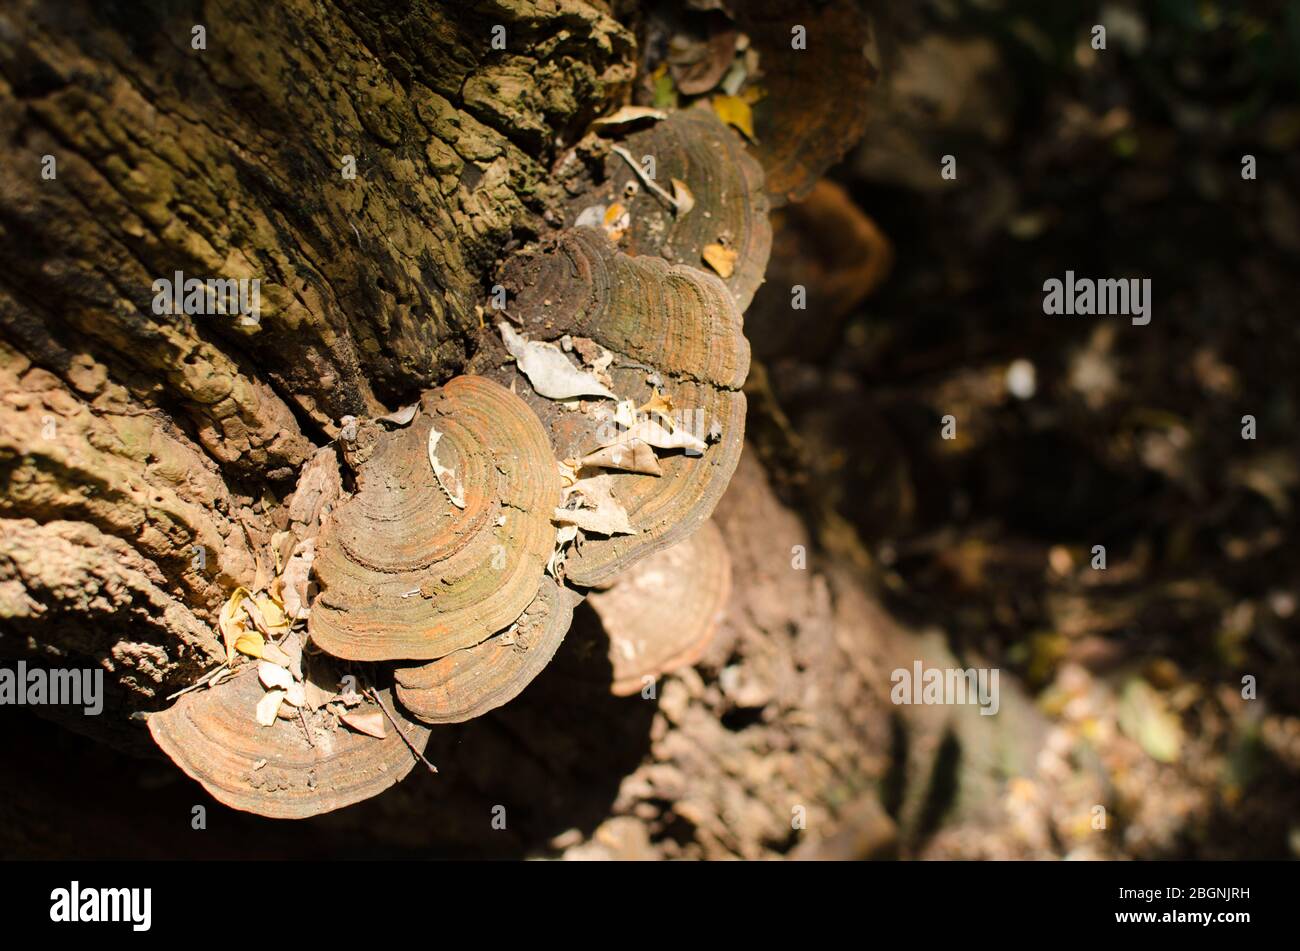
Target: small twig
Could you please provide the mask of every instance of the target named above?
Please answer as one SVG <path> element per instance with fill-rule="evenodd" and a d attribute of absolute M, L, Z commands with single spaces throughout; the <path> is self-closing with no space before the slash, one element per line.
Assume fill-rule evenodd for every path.
<path fill-rule="evenodd" d="M 611 150 L 626 161 L 645 185 L 649 189 L 669 205 L 675 213 L 679 210 L 679 204 L 675 198 L 660 187 L 646 173 L 636 161 L 630 153 L 620 146 L 614 145 Z"/>
<path fill-rule="evenodd" d="M 422 754 L 406 736 L 400 725 L 393 715 L 387 710 L 377 692 L 373 687 L 368 687 L 362 693 L 367 696 L 378 706 L 392 724 L 398 735 L 408 746 L 413 754 L 434 774 L 438 774 L 438 769 L 429 761 Z"/>
<path fill-rule="evenodd" d="M 224 662 L 217 667 L 201 676 L 199 679 L 192 684 L 174 693 L 165 699 L 172 700 L 180 696 L 204 686 L 220 673 L 227 668 L 227 663 Z"/>
<path fill-rule="evenodd" d="M 307 741 L 310 747 L 314 748 L 315 744 L 311 736 L 311 732 L 306 721 L 305 716 L 301 707 L 297 707 L 300 723 L 306 736 Z"/>

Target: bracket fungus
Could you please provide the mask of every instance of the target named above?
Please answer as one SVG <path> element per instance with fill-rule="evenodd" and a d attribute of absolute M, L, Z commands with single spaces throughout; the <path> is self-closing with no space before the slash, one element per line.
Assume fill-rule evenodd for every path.
<path fill-rule="evenodd" d="M 694 108 L 670 113 L 667 118 L 631 134 L 606 157 L 603 183 L 585 189 L 571 204 L 565 221 L 574 226 L 588 208 L 620 203 L 629 209 L 623 246 L 630 254 L 660 256 L 669 261 L 717 271 L 743 314 L 763 280 L 771 248 L 772 234 L 762 170 L 735 133 L 708 108 Z M 653 173 L 646 172 L 646 158 L 653 160 Z"/>
<path fill-rule="evenodd" d="M 515 622 L 535 598 L 557 534 L 551 520 L 561 489 L 547 434 L 525 401 L 484 377 L 461 376 L 422 397 L 419 411 L 410 425 L 390 431 L 371 422 L 360 424 L 353 447 L 345 454 L 356 467 L 356 493 L 339 504 L 318 538 L 314 568 L 320 590 L 308 617 L 311 638 L 331 655 L 352 660 L 431 660 L 480 643 Z"/>
<path fill-rule="evenodd" d="M 548 430 L 556 459 L 567 464 L 566 503 L 556 515 L 559 523 L 576 526 L 585 533 L 565 560 L 565 578 L 580 586 L 591 586 L 614 577 L 641 558 L 687 537 L 707 519 L 730 479 L 743 447 L 746 398 L 740 390 L 749 370 L 749 348 L 735 302 L 718 277 L 687 265 L 672 265 L 657 257 L 624 255 L 596 230 L 581 228 L 566 232 L 510 259 L 503 274 L 504 286 L 514 294 L 508 314 L 518 326 L 505 335 L 540 341 L 568 340 L 575 353 L 564 359 L 583 360 L 605 376 L 616 399 L 558 401 L 541 396 L 509 356 L 502 340 L 486 330 L 475 368 L 518 390 Z M 605 524 L 604 532 L 591 531 L 591 516 Z M 608 516 L 626 513 L 627 525 Z"/>
<path fill-rule="evenodd" d="M 731 594 L 731 560 L 724 540 L 714 521 L 708 520 L 690 538 L 648 557 L 620 576 L 606 590 L 590 592 L 588 598 L 609 638 L 609 658 L 613 673 L 612 693 L 622 696 L 633 694 L 642 689 L 644 677 L 657 677 L 697 662 L 712 640 Z"/>
<path fill-rule="evenodd" d="M 292 718 L 274 717 L 268 727 L 259 725 L 255 716 L 268 695 L 254 665 L 250 665 L 217 686 L 184 695 L 168 710 L 148 716 L 148 726 L 157 745 L 188 775 L 203 785 L 214 798 L 232 808 L 275 818 L 304 818 L 341 808 L 374 796 L 400 781 L 410 772 L 428 740 L 429 729 L 406 719 L 394 706 L 389 689 L 375 691 L 385 710 L 373 712 L 389 721 L 382 738 L 339 725 L 322 711 L 296 712 Z M 401 735 L 392 727 L 400 724 Z"/>
<path fill-rule="evenodd" d="M 512 700 L 539 674 L 551 660 L 569 629 L 574 609 L 582 596 L 547 577 L 543 581 L 536 597 L 518 621 L 504 631 L 476 645 L 458 650 L 421 667 L 395 669 L 397 697 L 407 710 L 425 723 L 454 723 L 471 719 Z"/>
<path fill-rule="evenodd" d="M 872 21 L 857 0 L 827 0 L 799 13 L 799 24 L 805 34 L 806 48 L 793 48 L 789 4 L 783 0 L 748 0 L 735 6 L 737 26 L 749 36 L 763 63 L 763 96 L 753 109 L 757 153 L 765 174 L 767 190 L 775 207 L 803 198 L 827 170 L 838 161 L 863 137 L 872 100 L 865 92 L 874 86 L 878 75 Z"/>

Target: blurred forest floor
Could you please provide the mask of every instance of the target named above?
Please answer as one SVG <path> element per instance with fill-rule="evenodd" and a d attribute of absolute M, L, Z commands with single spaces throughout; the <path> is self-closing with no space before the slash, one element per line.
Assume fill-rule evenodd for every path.
<path fill-rule="evenodd" d="M 1056 828 L 1052 852 L 1083 857 L 1285 858 L 1300 855 L 1300 687 L 1297 517 L 1300 213 L 1300 5 L 1278 2 L 1041 3 L 1027 0 L 918 3 L 887 14 L 894 39 L 866 138 L 809 205 L 780 212 L 777 248 L 796 248 L 801 261 L 777 254 L 754 315 L 766 332 L 752 335 L 799 453 L 788 487 L 820 509 L 821 523 L 855 528 L 889 608 L 914 625 L 942 627 L 955 654 L 999 667 L 1023 683 L 1055 727 L 1048 748 L 1090 751 L 1099 787 L 1068 798 L 1107 804 L 1109 836 L 1092 835 L 1089 814 Z M 828 319 L 824 311 L 790 315 L 789 286 L 813 264 L 830 277 L 842 272 L 842 230 L 826 224 L 859 212 L 868 214 L 894 248 L 893 272 L 866 301 L 811 332 L 799 323 Z M 1153 301 L 1151 324 L 1134 327 L 1127 317 L 1044 316 L 1042 283 L 1071 269 L 1080 277 L 1150 277 Z M 1025 813 L 1052 811 L 1057 794 L 1027 783 L 1019 792 Z M 968 844 L 939 837 L 923 855 L 970 855 Z M 1086 24 L 1107 24 L 1107 49 L 1093 50 Z M 939 176 L 944 155 L 956 158 L 956 181 Z M 1244 155 L 1257 159 L 1258 179 L 1242 180 Z M 956 439 L 940 438 L 945 414 L 957 419 Z M 1106 570 L 1092 568 L 1095 545 L 1105 545 Z M 1245 415 L 1256 419 L 1256 439 L 1242 438 Z M 1256 680 L 1257 699 L 1242 699 L 1247 674 Z M 1078 783 L 1078 773 L 1060 768 L 1060 783 Z"/>

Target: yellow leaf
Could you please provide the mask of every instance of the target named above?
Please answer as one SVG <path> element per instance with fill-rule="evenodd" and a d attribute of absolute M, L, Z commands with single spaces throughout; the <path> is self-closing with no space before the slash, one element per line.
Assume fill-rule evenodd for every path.
<path fill-rule="evenodd" d="M 233 646 L 234 650 L 251 657 L 261 659 L 265 642 L 261 633 L 251 629 L 239 635 Z"/>
<path fill-rule="evenodd" d="M 638 414 L 656 414 L 663 419 L 669 432 L 675 429 L 675 422 L 672 416 L 674 405 L 672 398 L 663 393 L 655 392 L 649 400 L 637 409 Z"/>
<path fill-rule="evenodd" d="M 717 95 L 712 98 L 711 102 L 715 112 L 721 120 L 737 129 L 752 142 L 757 142 L 754 132 L 751 104 L 741 97 L 728 95 Z"/>
<path fill-rule="evenodd" d="M 222 637 L 227 650 L 227 663 L 233 662 L 237 639 L 245 632 L 244 614 L 240 609 L 241 605 L 249 596 L 249 592 L 244 587 L 238 587 L 231 595 L 227 602 L 223 605 L 219 614 L 219 626 Z"/>
<path fill-rule="evenodd" d="M 734 270 L 735 262 L 738 256 L 737 252 L 720 244 L 715 243 L 704 246 L 701 253 L 704 261 L 724 279 L 730 278 Z"/>
<path fill-rule="evenodd" d="M 275 634 L 287 629 L 291 622 L 285 613 L 281 604 L 278 600 L 268 596 L 262 596 L 253 599 L 265 623 L 269 629 L 268 633 Z"/>

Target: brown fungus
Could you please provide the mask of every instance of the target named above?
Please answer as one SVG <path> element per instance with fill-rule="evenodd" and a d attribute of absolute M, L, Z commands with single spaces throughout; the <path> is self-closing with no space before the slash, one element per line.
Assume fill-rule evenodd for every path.
<path fill-rule="evenodd" d="M 774 205 L 801 199 L 833 164 L 861 139 L 866 128 L 871 99 L 863 92 L 874 86 L 878 73 L 872 41 L 872 25 L 857 0 L 828 0 L 800 13 L 798 25 L 804 30 L 805 48 L 794 47 L 789 4 L 784 0 L 749 0 L 735 6 L 737 26 L 749 36 L 762 64 L 762 97 L 752 108 L 757 144 L 753 147 L 764 169 L 767 191 Z"/>
<path fill-rule="evenodd" d="M 646 677 L 654 678 L 695 663 L 706 649 L 717 630 L 731 592 L 731 561 L 724 539 L 711 519 L 690 538 L 648 557 L 617 578 L 607 590 L 592 592 L 588 598 L 609 637 L 609 659 L 613 672 L 612 693 L 622 696 L 641 691 Z"/>
<path fill-rule="evenodd" d="M 486 331 L 474 366 L 518 390 L 541 418 L 550 435 L 557 460 L 590 460 L 602 447 L 624 443 L 634 461 L 645 452 L 630 441 L 655 442 L 660 475 L 596 466 L 576 472 L 578 483 L 568 489 L 569 504 L 580 501 L 585 479 L 600 479 L 589 495 L 611 496 L 630 519 L 631 534 L 586 534 L 566 557 L 566 577 L 579 586 L 592 586 L 619 574 L 641 558 L 687 537 L 708 518 L 731 477 L 743 446 L 746 397 L 740 391 L 749 369 L 749 350 L 735 303 L 718 277 L 691 267 L 623 254 L 595 230 L 574 229 L 510 259 L 502 279 L 514 297 L 509 310 L 520 334 L 540 341 L 585 340 L 587 353 L 604 352 L 590 363 L 604 365 L 616 399 L 561 402 L 540 397 L 509 359 L 499 336 Z M 577 345 L 567 358 L 581 363 Z"/>
<path fill-rule="evenodd" d="M 337 724 L 328 713 L 315 711 L 286 719 L 277 717 L 269 728 L 257 724 L 256 709 L 267 695 L 254 664 L 247 666 L 240 673 L 214 687 L 186 694 L 167 710 L 148 717 L 149 730 L 160 748 L 189 776 L 202 784 L 215 799 L 232 808 L 272 818 L 304 818 L 339 809 L 379 794 L 408 775 L 428 741 L 429 729 L 406 719 L 394 706 L 389 689 L 375 691 L 388 716 L 401 726 L 400 736 L 390 720 L 383 739 L 358 733 Z"/>
<path fill-rule="evenodd" d="M 344 453 L 357 468 L 355 494 L 339 504 L 318 538 L 314 568 L 320 591 L 311 609 L 309 628 L 313 640 L 331 655 L 353 660 L 431 660 L 480 643 L 517 620 L 535 597 L 556 536 L 550 520 L 559 497 L 559 479 L 547 435 L 532 410 L 519 397 L 484 377 L 462 376 L 423 396 L 419 413 L 409 425 L 394 430 L 362 423 L 353 447 Z"/>
<path fill-rule="evenodd" d="M 816 360 L 828 354 L 842 337 L 846 319 L 884 280 L 893 262 L 892 246 L 879 227 L 858 207 L 844 188 L 828 179 L 818 182 L 802 201 L 791 203 L 773 214 L 775 249 L 768 281 L 759 291 L 746 316 L 746 331 L 756 357 L 765 360 L 794 357 Z M 791 321 L 791 286 L 802 285 L 806 294 L 804 319 Z"/>
<path fill-rule="evenodd" d="M 662 257 L 672 262 L 706 269 L 705 248 L 720 246 L 736 256 L 724 281 L 742 314 L 763 280 L 773 237 L 768 219 L 769 207 L 760 166 L 746 151 L 739 137 L 706 107 L 670 113 L 668 118 L 633 133 L 612 149 L 605 162 L 603 184 L 586 190 L 572 202 L 565 221 L 572 226 L 586 208 L 620 202 L 628 207 L 630 221 L 622 245 L 630 254 Z M 628 184 L 643 185 L 648 178 L 650 185 L 636 188 L 634 197 L 628 198 Z M 687 211 L 682 195 L 689 195 L 692 203 Z M 685 185 L 684 193 L 674 182 Z"/>
<path fill-rule="evenodd" d="M 456 651 L 421 667 L 395 669 L 396 693 L 403 706 L 418 719 L 430 724 L 463 722 L 513 700 L 549 663 L 570 627 L 574 608 L 582 596 L 547 577 L 543 581 L 536 598 L 514 625 L 481 643 Z"/>

